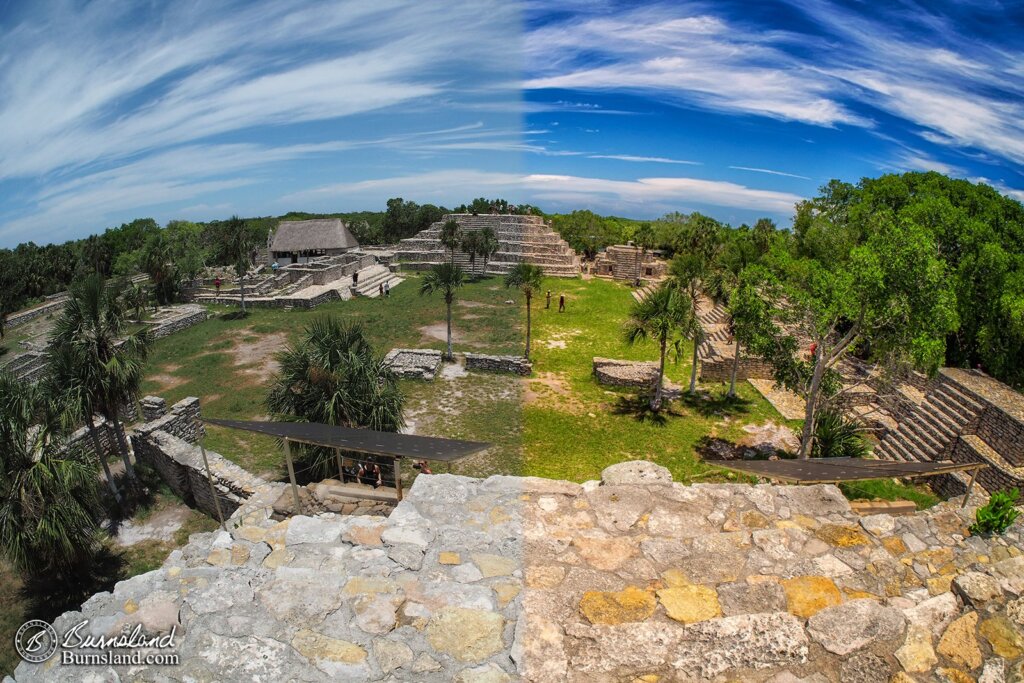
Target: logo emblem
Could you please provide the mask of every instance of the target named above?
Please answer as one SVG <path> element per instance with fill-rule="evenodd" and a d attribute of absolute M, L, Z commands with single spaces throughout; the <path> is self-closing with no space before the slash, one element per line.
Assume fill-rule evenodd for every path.
<path fill-rule="evenodd" d="M 58 643 L 57 633 L 49 623 L 41 620 L 30 620 L 22 625 L 18 630 L 15 636 L 15 647 L 19 655 L 26 661 L 32 663 L 41 663 L 49 659 L 56 651 Z"/>

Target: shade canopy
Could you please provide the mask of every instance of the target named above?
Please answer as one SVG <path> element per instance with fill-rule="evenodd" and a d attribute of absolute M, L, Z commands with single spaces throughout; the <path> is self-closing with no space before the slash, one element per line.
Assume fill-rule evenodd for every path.
<path fill-rule="evenodd" d="M 949 461 L 921 462 L 902 462 L 844 457 L 828 458 L 763 460 L 705 460 L 706 464 L 766 478 L 803 484 L 835 483 L 884 478 L 933 476 L 982 468 L 986 466 L 982 463 L 956 463 Z"/>
<path fill-rule="evenodd" d="M 291 441 L 364 453 L 422 460 L 451 462 L 485 450 L 492 445 L 487 443 L 343 427 L 316 423 L 243 421 L 203 418 L 203 423 L 259 433 Z"/>

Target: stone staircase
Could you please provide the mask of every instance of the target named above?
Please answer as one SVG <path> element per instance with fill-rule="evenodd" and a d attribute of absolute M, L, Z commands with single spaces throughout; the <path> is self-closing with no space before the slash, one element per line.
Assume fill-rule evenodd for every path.
<path fill-rule="evenodd" d="M 537 216 L 449 214 L 415 236 L 401 241 L 395 250 L 395 257 L 409 268 L 423 269 L 452 258 L 450 252 L 440 244 L 440 235 L 443 224 L 450 219 L 456 219 L 464 233 L 489 227 L 494 231 L 499 243 L 498 251 L 489 259 L 486 269 L 487 274 L 506 274 L 518 263 L 525 262 L 539 265 L 548 276 L 575 277 L 580 273 L 579 259 L 571 247 Z M 457 248 L 453 260 L 469 272 L 469 255 Z M 477 257 L 475 272 L 484 272 L 482 258 Z"/>
<path fill-rule="evenodd" d="M 392 289 L 404 279 L 390 271 L 388 267 L 380 264 L 376 264 L 358 271 L 357 284 L 351 286 L 351 292 L 353 296 L 364 296 L 370 298 L 377 298 L 380 294 L 380 286 L 386 283 Z"/>
<path fill-rule="evenodd" d="M 951 382 L 942 376 L 926 395 L 903 386 L 899 388 L 903 405 L 907 407 L 903 414 L 896 417 L 898 425 L 896 429 L 888 431 L 875 451 L 881 457 L 899 461 L 931 461 L 948 459 L 958 438 L 978 418 L 984 407 L 961 391 Z"/>

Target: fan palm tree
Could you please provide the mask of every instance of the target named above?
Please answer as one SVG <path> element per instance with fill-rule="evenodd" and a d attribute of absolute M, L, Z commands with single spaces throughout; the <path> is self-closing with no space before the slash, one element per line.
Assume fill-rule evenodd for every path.
<path fill-rule="evenodd" d="M 481 256 L 483 260 L 483 273 L 486 274 L 488 263 L 490 259 L 498 250 L 500 245 L 497 237 L 493 229 L 489 226 L 486 226 L 478 232 L 478 237 L 477 254 Z"/>
<path fill-rule="evenodd" d="M 505 276 L 505 287 L 518 289 L 525 295 L 527 316 L 526 333 L 526 343 L 524 357 L 529 360 L 531 341 L 531 306 L 533 294 L 541 289 L 543 274 L 543 270 L 537 265 L 520 262 Z"/>
<path fill-rule="evenodd" d="M 0 549 L 10 564 L 27 577 L 49 576 L 70 578 L 71 571 L 91 559 L 96 548 L 100 508 L 95 471 L 63 442 L 42 393 L 37 387 L 21 382 L 9 374 L 0 372 Z"/>
<path fill-rule="evenodd" d="M 465 233 L 461 240 L 460 247 L 462 251 L 468 254 L 471 268 L 471 273 L 475 274 L 475 262 L 479 252 L 480 236 L 479 231 L 473 230 Z"/>
<path fill-rule="evenodd" d="M 145 330 L 125 335 L 127 318 L 120 296 L 114 287 L 108 286 L 100 275 L 92 275 L 70 288 L 70 297 L 55 325 L 51 345 L 55 349 L 64 349 L 82 364 L 76 375 L 84 380 L 82 390 L 87 395 L 89 407 L 94 407 L 111 422 L 129 481 L 136 479 L 121 419 L 122 406 L 137 401 L 148 349 L 148 338 Z"/>
<path fill-rule="evenodd" d="M 134 311 L 136 320 L 141 321 L 147 304 L 149 299 L 149 292 L 144 286 L 138 283 L 133 283 L 123 294 L 125 306 Z"/>
<path fill-rule="evenodd" d="M 665 284 L 646 297 L 634 304 L 626 325 L 625 338 L 630 345 L 653 337 L 659 346 L 659 369 L 655 389 L 650 400 L 651 411 L 659 411 L 662 404 L 665 363 L 667 352 L 670 345 L 674 348 L 676 359 L 680 358 L 683 338 L 695 314 L 690 302 L 679 288 Z"/>
<path fill-rule="evenodd" d="M 275 415 L 294 421 L 311 422 L 392 432 L 396 432 L 404 426 L 403 409 L 404 398 L 399 388 L 396 376 L 375 352 L 359 324 L 349 324 L 332 317 L 321 317 L 311 322 L 298 343 L 289 346 L 276 357 L 281 367 L 273 379 L 266 401 L 269 409 Z M 314 468 L 327 477 L 332 470 L 333 454 L 323 449 L 312 449 Z"/>
<path fill-rule="evenodd" d="M 450 263 L 441 263 L 435 265 L 427 271 L 422 280 L 420 290 L 420 295 L 428 295 L 438 292 L 443 294 L 446 305 L 447 341 L 447 351 L 446 358 L 449 362 L 453 361 L 452 336 L 452 306 L 456 292 L 460 288 L 466 283 L 466 274 L 459 265 Z"/>
<path fill-rule="evenodd" d="M 703 339 L 704 331 L 698 312 L 702 296 L 704 292 L 704 278 L 707 274 L 707 263 L 701 258 L 693 254 L 676 255 L 671 264 L 670 269 L 671 278 L 668 284 L 676 289 L 687 298 L 689 308 L 694 312 L 687 324 L 689 328 L 684 332 L 693 340 L 693 358 L 688 392 L 693 395 L 696 391 L 697 374 L 700 358 L 700 345 Z"/>
<path fill-rule="evenodd" d="M 439 240 L 443 247 L 450 251 L 450 260 L 454 263 L 454 253 L 461 243 L 462 228 L 455 219 L 449 219 L 441 227 Z"/>
<path fill-rule="evenodd" d="M 48 349 L 47 366 L 47 373 L 40 385 L 44 393 L 59 414 L 60 426 L 66 431 L 71 431 L 84 421 L 89 433 L 95 455 L 103 470 L 108 486 L 118 505 L 122 505 L 122 496 L 110 469 L 94 420 L 97 409 L 88 388 L 96 383 L 88 377 L 88 373 L 94 369 L 82 356 L 82 350 L 72 345 L 52 346 Z"/>

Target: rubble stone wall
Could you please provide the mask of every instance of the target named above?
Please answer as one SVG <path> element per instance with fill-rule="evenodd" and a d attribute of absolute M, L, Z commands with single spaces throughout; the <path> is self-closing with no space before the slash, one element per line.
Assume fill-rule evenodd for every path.
<path fill-rule="evenodd" d="M 467 370 L 478 370 L 500 372 L 527 376 L 532 372 L 532 363 L 523 357 L 510 355 L 493 355 L 470 353 L 465 353 L 465 366 Z"/>

